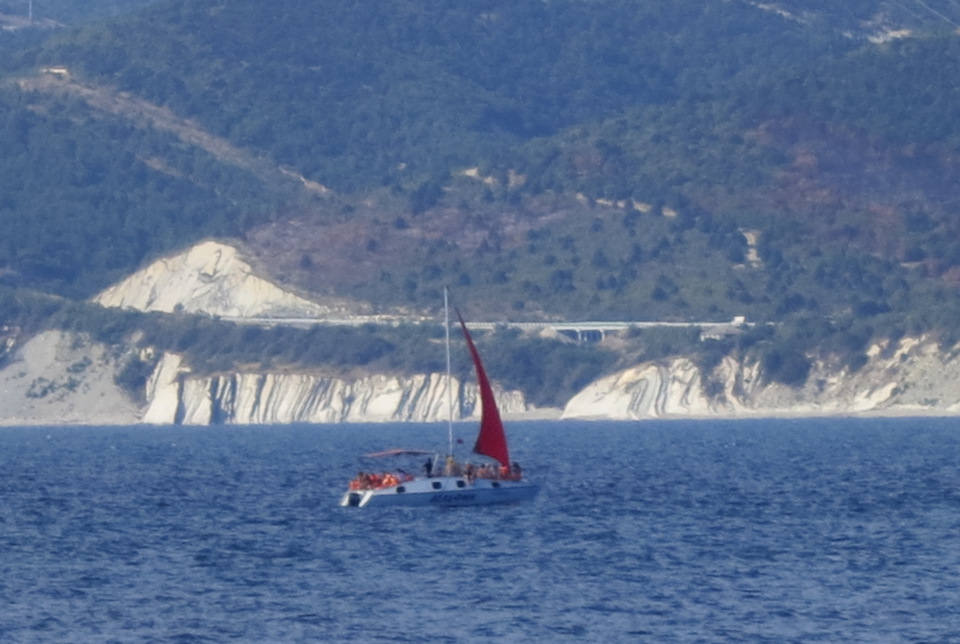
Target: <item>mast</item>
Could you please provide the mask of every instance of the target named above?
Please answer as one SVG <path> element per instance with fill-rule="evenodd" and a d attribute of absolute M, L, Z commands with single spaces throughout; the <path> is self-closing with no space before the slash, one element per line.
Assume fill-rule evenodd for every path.
<path fill-rule="evenodd" d="M 447 397 L 448 401 L 448 455 L 453 456 L 453 404 L 452 385 L 451 364 L 450 341 L 449 309 L 448 304 L 448 289 L 444 286 L 444 311 L 445 315 L 444 322 L 445 335 L 446 357 Z"/>

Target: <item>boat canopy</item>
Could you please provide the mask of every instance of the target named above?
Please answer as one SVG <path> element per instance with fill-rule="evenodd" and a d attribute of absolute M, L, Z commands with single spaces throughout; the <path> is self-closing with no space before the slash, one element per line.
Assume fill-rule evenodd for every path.
<path fill-rule="evenodd" d="M 432 455 L 436 452 L 430 450 L 412 449 L 395 448 L 367 454 L 363 455 L 366 457 L 376 458 L 393 456 L 418 455 Z"/>

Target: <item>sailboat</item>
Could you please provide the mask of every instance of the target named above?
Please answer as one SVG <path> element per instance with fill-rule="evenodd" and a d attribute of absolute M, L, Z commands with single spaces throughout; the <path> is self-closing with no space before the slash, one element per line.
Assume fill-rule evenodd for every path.
<path fill-rule="evenodd" d="M 401 471 L 378 474 L 360 474 L 351 481 L 339 504 L 345 507 L 395 506 L 465 506 L 513 503 L 532 500 L 538 494 L 539 486 L 526 480 L 519 466 L 510 461 L 508 445 L 504 428 L 492 389 L 473 340 L 458 310 L 457 317 L 474 365 L 480 393 L 481 409 L 481 423 L 473 451 L 495 461 L 491 464 L 477 465 L 457 462 L 453 454 L 453 416 L 448 297 L 445 289 L 444 298 L 447 362 L 447 383 L 449 416 L 448 427 L 449 446 L 446 458 L 437 453 L 426 464 L 426 475 L 411 475 Z M 422 452 L 415 450 L 388 450 L 377 455 L 417 454 Z"/>

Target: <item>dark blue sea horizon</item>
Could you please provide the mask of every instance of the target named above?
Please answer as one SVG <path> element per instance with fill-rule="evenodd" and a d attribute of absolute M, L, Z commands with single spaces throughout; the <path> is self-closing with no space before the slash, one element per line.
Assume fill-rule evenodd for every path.
<path fill-rule="evenodd" d="M 0 642 L 372 642 L 551 641 L 656 642 L 960 642 L 960 419 L 903 418 L 643 422 L 639 423 L 523 422 L 508 424 L 512 456 L 543 489 L 534 503 L 484 508 L 340 508 L 337 504 L 347 482 L 359 469 L 377 467 L 360 455 L 390 447 L 446 447 L 446 425 L 355 425 L 250 427 L 0 427 Z M 469 446 L 474 427 L 457 425 Z"/>

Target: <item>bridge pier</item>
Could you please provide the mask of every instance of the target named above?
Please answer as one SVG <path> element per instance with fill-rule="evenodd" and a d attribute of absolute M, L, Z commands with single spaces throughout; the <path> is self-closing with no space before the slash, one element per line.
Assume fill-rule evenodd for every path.
<path fill-rule="evenodd" d="M 557 329 L 556 332 L 561 335 L 577 342 L 588 342 L 593 343 L 602 341 L 606 335 L 605 330 L 600 329 L 566 328 L 564 329 Z"/>

